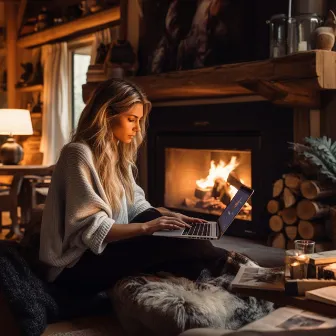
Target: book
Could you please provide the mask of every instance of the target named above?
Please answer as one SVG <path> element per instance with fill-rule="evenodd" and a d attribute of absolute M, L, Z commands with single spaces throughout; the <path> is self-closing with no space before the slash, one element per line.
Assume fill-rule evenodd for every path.
<path fill-rule="evenodd" d="M 253 267 L 241 266 L 236 276 L 231 284 L 232 289 L 239 288 L 258 289 L 267 290 L 284 291 L 284 268 L 273 268 Z"/>
<path fill-rule="evenodd" d="M 331 263 L 335 263 L 336 261 L 336 250 L 330 250 L 332 251 L 327 251 L 316 253 L 306 255 L 309 257 L 309 263 L 313 264 L 314 265 L 324 264 Z"/>
<path fill-rule="evenodd" d="M 315 290 L 316 289 L 323 288 L 331 286 L 336 286 L 336 280 L 316 279 L 286 279 L 285 282 L 285 292 L 287 295 L 294 296 L 304 296 L 307 291 Z"/>
<path fill-rule="evenodd" d="M 292 307 L 284 307 L 276 310 L 266 316 L 243 327 L 238 330 L 268 331 L 279 331 L 283 330 L 304 329 L 314 329 L 331 328 L 336 326 L 336 320 L 325 316 L 310 312 Z"/>
<path fill-rule="evenodd" d="M 329 286 L 329 287 L 308 291 L 306 292 L 305 297 L 308 299 L 317 301 L 328 304 L 335 305 L 336 307 L 336 286 Z"/>

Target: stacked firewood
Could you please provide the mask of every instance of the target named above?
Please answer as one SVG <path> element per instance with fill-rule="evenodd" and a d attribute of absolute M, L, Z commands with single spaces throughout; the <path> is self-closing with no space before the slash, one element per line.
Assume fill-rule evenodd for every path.
<path fill-rule="evenodd" d="M 332 238 L 328 227 L 335 224 L 331 218 L 331 213 L 333 209 L 332 203 L 335 198 L 336 192 L 336 187 L 332 184 L 315 180 L 306 179 L 303 174 L 294 173 L 290 173 L 275 181 L 273 188 L 273 199 L 268 202 L 267 209 L 270 215 L 269 222 L 269 226 L 272 232 L 269 236 L 268 240 L 268 244 L 274 247 L 291 249 L 294 248 L 294 240 L 301 239 L 314 240 L 316 243 L 316 250 L 320 251 L 332 248 Z"/>

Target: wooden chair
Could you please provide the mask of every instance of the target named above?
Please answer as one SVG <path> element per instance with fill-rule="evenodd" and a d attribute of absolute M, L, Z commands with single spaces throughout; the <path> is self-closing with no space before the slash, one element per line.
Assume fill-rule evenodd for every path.
<path fill-rule="evenodd" d="M 24 176 L 23 184 L 20 195 L 19 200 L 19 206 L 21 206 L 21 222 L 24 226 L 30 222 L 33 210 L 40 204 L 44 204 L 47 196 L 51 181 L 51 177 L 54 167 L 55 166 L 50 166 L 43 174 L 37 175 L 28 175 Z"/>
<path fill-rule="evenodd" d="M 21 174 L 15 174 L 10 185 L 2 184 L 2 188 L 0 188 L 0 233 L 3 228 L 10 228 L 10 232 L 6 236 L 6 238 L 11 238 L 15 233 L 20 239 L 22 236 L 20 229 L 18 219 L 18 196 L 20 192 L 23 178 Z M 5 211 L 10 212 L 11 225 L 2 225 L 2 212 Z"/>

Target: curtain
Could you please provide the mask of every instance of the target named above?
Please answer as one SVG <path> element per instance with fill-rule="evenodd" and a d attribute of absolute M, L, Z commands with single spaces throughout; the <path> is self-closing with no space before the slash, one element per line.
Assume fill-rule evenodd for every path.
<path fill-rule="evenodd" d="M 43 154 L 43 165 L 49 165 L 54 164 L 57 160 L 61 149 L 69 140 L 70 129 L 69 116 L 69 103 L 68 60 L 68 52 L 66 42 L 52 44 L 43 46 L 41 59 L 43 68 L 44 83 L 43 104 L 42 136 L 40 150 Z"/>
<path fill-rule="evenodd" d="M 94 33 L 94 37 L 92 45 L 91 54 L 90 65 L 95 64 L 95 60 L 97 55 L 97 48 L 99 47 L 100 43 L 102 43 L 106 45 L 119 38 L 119 26 L 115 26 L 113 27 L 107 28 L 103 30 L 98 31 Z"/>

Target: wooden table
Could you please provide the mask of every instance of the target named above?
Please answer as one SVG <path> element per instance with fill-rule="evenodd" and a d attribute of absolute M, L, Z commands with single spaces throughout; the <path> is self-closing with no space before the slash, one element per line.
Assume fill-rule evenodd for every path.
<path fill-rule="evenodd" d="M 22 176 L 29 175 L 40 175 L 42 176 L 48 174 L 52 172 L 52 167 L 45 165 L 4 165 L 0 164 L 0 175 L 10 175 L 21 174 Z"/>
<path fill-rule="evenodd" d="M 287 295 L 284 291 L 278 291 L 258 289 L 240 288 L 235 288 L 232 292 L 246 296 L 251 296 L 264 300 L 272 302 L 280 306 L 291 306 L 323 315 L 332 317 L 336 317 L 336 306 L 331 305 L 320 302 L 307 299 L 303 296 L 291 296 Z"/>
<path fill-rule="evenodd" d="M 52 174 L 53 166 L 39 165 L 4 165 L 0 164 L 0 175 L 5 176 L 19 176 L 19 183 L 22 184 L 23 179 L 27 176 L 44 176 Z M 22 236 L 18 222 L 14 223 L 12 221 L 12 225 L 10 231 L 6 236 L 6 238 L 11 238 L 14 234 L 21 238 Z M 21 209 L 23 214 L 22 213 L 23 218 L 25 213 L 24 209 Z M 21 220 L 21 224 L 26 221 Z M 19 194 L 17 196 L 19 199 Z"/>

